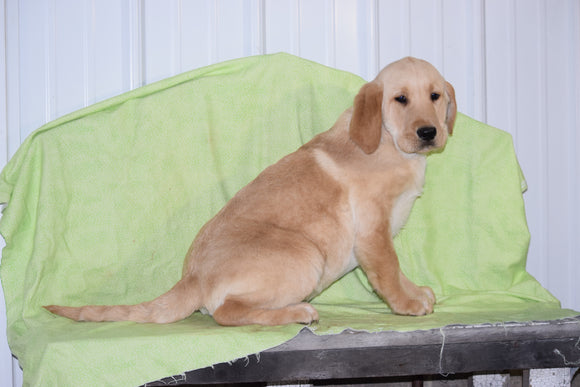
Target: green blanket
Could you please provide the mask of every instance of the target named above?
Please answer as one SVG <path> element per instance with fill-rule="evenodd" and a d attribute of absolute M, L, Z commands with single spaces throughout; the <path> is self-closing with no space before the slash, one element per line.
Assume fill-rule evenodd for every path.
<path fill-rule="evenodd" d="M 192 71 L 136 90 L 76 112 L 39 128 L 25 141 L 0 176 L 0 202 L 7 202 L 0 225 L 5 241 L 0 270 L 7 305 L 9 342 L 24 371 L 24 385 L 93 386 L 130 386 L 256 353 L 294 337 L 303 326 L 224 328 L 216 325 L 210 317 L 197 313 L 182 322 L 165 325 L 126 323 L 78 323 L 50 314 L 40 307 L 46 304 L 68 305 L 136 303 L 153 298 L 170 288 L 180 277 L 183 258 L 198 229 L 240 188 L 267 166 L 330 126 L 344 109 L 350 106 L 363 80 L 356 76 L 284 54 L 240 59 Z M 311 327 L 317 334 L 342 332 L 346 327 L 371 331 L 428 329 L 446 325 L 559 318 L 578 314 L 565 309 L 524 270 L 529 238 L 522 197 L 524 183 L 509 135 L 459 114 L 454 132 L 444 152 L 429 156 L 424 195 L 417 200 L 408 223 L 395 240 L 404 272 L 417 283 L 431 286 L 439 297 L 434 314 L 423 317 L 396 317 L 373 293 L 360 269 L 347 275 L 314 300 L 321 322 Z"/>

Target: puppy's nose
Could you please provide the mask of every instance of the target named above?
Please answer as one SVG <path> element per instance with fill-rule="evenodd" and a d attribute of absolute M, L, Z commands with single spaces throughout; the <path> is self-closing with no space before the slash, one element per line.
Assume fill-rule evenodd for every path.
<path fill-rule="evenodd" d="M 423 126 L 425 127 L 421 127 L 417 130 L 417 134 L 420 139 L 424 141 L 430 141 L 434 139 L 437 133 L 437 131 L 435 127 L 431 126 Z"/>

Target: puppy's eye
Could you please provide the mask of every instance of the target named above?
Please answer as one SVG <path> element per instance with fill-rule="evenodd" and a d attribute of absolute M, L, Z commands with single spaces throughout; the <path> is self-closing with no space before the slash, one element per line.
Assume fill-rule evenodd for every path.
<path fill-rule="evenodd" d="M 404 105 L 407 104 L 408 100 L 407 100 L 406 96 L 402 95 L 395 97 L 395 100 L 400 103 Z"/>
<path fill-rule="evenodd" d="M 432 93 L 431 96 L 431 100 L 433 101 L 437 101 L 439 99 L 440 95 L 441 94 L 436 93 Z"/>

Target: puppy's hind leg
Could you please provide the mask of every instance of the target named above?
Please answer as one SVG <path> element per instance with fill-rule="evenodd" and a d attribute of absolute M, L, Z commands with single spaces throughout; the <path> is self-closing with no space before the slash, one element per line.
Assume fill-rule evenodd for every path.
<path fill-rule="evenodd" d="M 282 325 L 294 323 L 310 324 L 314 321 L 318 321 L 318 311 L 308 303 L 303 302 L 282 307 L 269 309 L 258 306 L 254 306 L 249 303 L 240 300 L 229 298 L 220 307 L 215 310 L 213 317 L 218 324 L 228 326 L 237 326 L 254 324 L 265 325 Z"/>

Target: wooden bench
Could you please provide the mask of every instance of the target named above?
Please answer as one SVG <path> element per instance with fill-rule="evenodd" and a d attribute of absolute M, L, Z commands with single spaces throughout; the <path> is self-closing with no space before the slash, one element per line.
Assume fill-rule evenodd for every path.
<path fill-rule="evenodd" d="M 355 331 L 346 331 L 341 334 L 318 336 L 305 328 L 293 339 L 279 346 L 255 355 L 170 377 L 143 385 L 147 387 L 164 385 L 263 382 L 272 383 L 306 381 L 365 379 L 408 376 L 465 374 L 476 373 L 473 379 L 473 385 L 499 386 L 506 385 L 505 378 L 492 376 L 507 370 L 530 370 L 531 385 L 544 387 L 570 385 L 571 370 L 580 366 L 580 316 L 559 320 L 535 322 L 473 325 L 454 325 L 424 331 L 371 333 Z M 539 369 L 557 369 L 546 373 Z M 541 380 L 541 384 L 533 383 L 534 379 Z"/>

